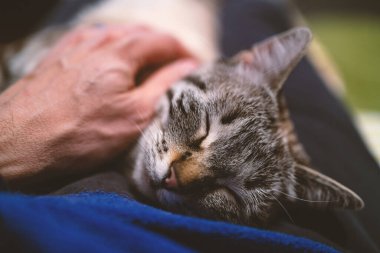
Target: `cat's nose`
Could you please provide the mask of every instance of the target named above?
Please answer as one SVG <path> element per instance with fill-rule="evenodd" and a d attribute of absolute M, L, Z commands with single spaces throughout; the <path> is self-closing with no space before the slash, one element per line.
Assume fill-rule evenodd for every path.
<path fill-rule="evenodd" d="M 175 166 L 171 166 L 168 172 L 164 178 L 162 183 L 164 188 L 171 189 L 169 190 L 174 190 L 178 188 L 178 182 L 176 177 L 176 173 L 174 167 Z"/>
<path fill-rule="evenodd" d="M 182 154 L 179 153 L 177 156 L 177 159 L 172 161 L 170 165 L 170 167 L 167 173 L 164 177 L 162 181 L 162 186 L 167 189 L 172 190 L 178 190 L 179 186 L 178 180 L 178 176 L 176 172 L 181 167 L 181 163 L 182 163 L 192 156 L 192 152 L 185 152 Z"/>

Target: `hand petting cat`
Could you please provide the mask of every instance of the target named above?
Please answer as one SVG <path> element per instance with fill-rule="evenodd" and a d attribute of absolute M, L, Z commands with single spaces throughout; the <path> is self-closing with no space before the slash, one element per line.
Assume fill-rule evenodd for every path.
<path fill-rule="evenodd" d="M 0 175 L 12 188 L 38 182 L 62 174 L 68 175 L 96 168 L 125 149 L 134 141 L 141 131 L 149 122 L 154 113 L 156 102 L 171 84 L 197 67 L 197 62 L 183 46 L 170 36 L 139 26 L 123 26 L 105 26 L 81 27 L 64 36 L 32 73 L 21 79 L 0 95 Z M 156 70 L 138 84 L 142 71 L 152 69 Z"/>

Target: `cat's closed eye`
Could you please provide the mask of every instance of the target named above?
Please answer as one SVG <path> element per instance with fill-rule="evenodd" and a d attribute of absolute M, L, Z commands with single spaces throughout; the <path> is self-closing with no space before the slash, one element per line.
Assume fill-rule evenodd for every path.
<path fill-rule="evenodd" d="M 233 122 L 237 119 L 242 117 L 243 116 L 241 111 L 239 110 L 234 110 L 226 113 L 221 117 L 220 122 L 224 125 L 229 124 Z"/>
<path fill-rule="evenodd" d="M 196 149 L 194 150 L 200 149 L 200 147 L 203 141 L 207 138 L 208 134 L 206 135 L 205 135 L 201 137 L 190 142 L 188 145 L 191 149 Z"/>

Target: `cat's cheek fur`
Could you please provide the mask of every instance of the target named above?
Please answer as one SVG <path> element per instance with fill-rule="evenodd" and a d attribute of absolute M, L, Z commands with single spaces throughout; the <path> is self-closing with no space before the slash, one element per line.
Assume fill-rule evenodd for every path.
<path fill-rule="evenodd" d="M 135 159 L 134 170 L 132 171 L 131 180 L 132 184 L 133 183 L 132 187 L 134 187 L 137 192 L 147 198 L 152 199 L 154 198 L 154 193 L 152 188 L 151 187 L 150 179 L 148 173 L 146 169 L 145 157 L 145 153 L 140 151 L 139 153 L 137 150 L 137 157 L 135 157 Z"/>
<path fill-rule="evenodd" d="M 133 186 L 137 192 L 145 198 L 152 200 L 156 200 L 156 195 L 153 186 L 153 181 L 157 176 L 156 171 L 151 168 L 159 168 L 158 159 L 156 159 L 157 154 L 154 149 L 154 140 L 153 136 L 157 134 L 155 130 L 157 126 L 152 124 L 143 132 L 143 137 L 141 138 L 131 154 L 131 160 L 133 160 L 133 165 L 131 175 Z"/>

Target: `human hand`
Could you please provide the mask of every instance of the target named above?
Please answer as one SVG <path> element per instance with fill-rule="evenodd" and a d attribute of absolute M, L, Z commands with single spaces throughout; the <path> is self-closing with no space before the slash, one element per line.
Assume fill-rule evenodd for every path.
<path fill-rule="evenodd" d="M 0 96 L 0 176 L 4 178 L 11 187 L 36 183 L 63 174 L 68 175 L 95 168 L 124 150 L 139 134 L 140 130 L 146 126 L 154 113 L 155 105 L 158 99 L 172 83 L 197 67 L 196 62 L 184 48 L 172 37 L 141 27 L 111 26 L 109 27 L 90 27 L 80 28 L 66 35 L 50 52 L 47 56 L 31 74 L 18 81 Z M 141 70 L 156 66 L 162 66 L 137 87 L 136 80 Z"/>

